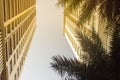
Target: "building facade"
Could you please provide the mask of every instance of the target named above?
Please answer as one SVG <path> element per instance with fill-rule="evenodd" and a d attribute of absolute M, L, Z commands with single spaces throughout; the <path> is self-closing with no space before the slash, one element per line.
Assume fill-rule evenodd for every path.
<path fill-rule="evenodd" d="M 0 0 L 0 80 L 20 80 L 21 70 L 22 72 L 23 67 L 27 54 L 32 38 L 35 31 L 36 25 L 36 0 Z"/>
<path fill-rule="evenodd" d="M 73 51 L 74 55 L 75 53 L 76 58 L 80 60 L 81 61 L 83 61 L 82 55 L 83 57 L 86 56 L 88 55 L 84 52 L 83 51 L 80 44 L 79 43 L 76 37 L 76 36 L 75 32 L 74 32 L 77 27 L 78 30 L 77 26 L 79 15 L 81 14 L 80 11 L 81 13 L 80 9 L 71 13 L 65 14 L 64 15 L 64 34 Z M 91 20 L 90 21 L 85 23 L 83 26 L 79 26 L 80 31 L 84 34 L 88 36 L 92 35 L 91 34 L 92 28 L 93 27 L 100 37 L 102 41 L 104 48 L 105 48 L 107 49 L 109 45 L 109 43 L 108 39 L 109 39 L 107 35 L 106 33 L 106 35 L 104 34 L 105 30 L 105 27 L 101 27 L 101 25 L 104 26 L 106 25 L 99 23 L 101 22 L 98 16 L 98 12 L 96 11 L 95 10 L 91 16 Z"/>

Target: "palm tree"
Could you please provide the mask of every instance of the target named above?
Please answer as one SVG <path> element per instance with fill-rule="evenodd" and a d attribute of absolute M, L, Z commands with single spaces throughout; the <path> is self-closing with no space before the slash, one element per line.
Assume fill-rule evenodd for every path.
<path fill-rule="evenodd" d="M 82 6 L 81 9 L 82 12 L 81 13 L 79 16 L 78 25 L 79 26 L 83 25 L 85 23 L 91 19 L 92 12 L 93 13 L 96 9 L 99 13 L 99 15 L 102 20 L 107 22 L 107 24 L 106 28 L 111 30 L 109 31 L 112 33 L 110 33 L 112 37 L 111 42 L 110 50 L 109 54 L 111 55 L 112 62 L 112 66 L 111 64 L 114 74 L 114 76 L 115 80 L 120 80 L 120 53 L 119 48 L 120 50 L 120 0 L 58 0 L 58 5 L 62 6 L 63 8 L 65 5 L 65 12 L 68 13 L 78 10 L 80 6 Z"/>
<path fill-rule="evenodd" d="M 101 19 L 106 20 L 107 18 L 108 23 L 113 25 L 114 24 L 120 24 L 120 7 L 119 3 L 120 5 L 120 0 L 58 0 L 58 1 L 57 5 L 60 6 L 64 7 L 65 5 L 65 12 L 70 13 L 70 12 L 78 10 L 80 6 L 82 6 L 81 9 L 82 13 L 81 11 L 81 15 L 79 15 L 79 19 L 78 24 L 81 25 L 85 23 L 86 21 L 90 20 L 92 12 L 96 10 L 96 8 L 99 12 L 99 17 L 100 15 Z M 67 7 L 66 5 L 67 3 Z"/>
<path fill-rule="evenodd" d="M 108 64 L 103 65 L 104 63 L 99 64 L 103 66 L 94 65 L 90 65 L 86 66 L 86 65 L 79 62 L 78 60 L 70 58 L 67 58 L 63 56 L 64 57 L 59 56 L 55 56 L 51 59 L 53 59 L 53 63 L 52 61 L 51 66 L 56 72 L 62 76 L 60 77 L 64 77 L 65 75 L 65 79 L 68 80 L 113 80 L 112 75 L 111 77 L 112 73 L 110 73 L 108 66 L 109 66 Z M 107 68 L 106 66 L 107 65 Z"/>
<path fill-rule="evenodd" d="M 59 73 L 62 77 L 65 76 L 65 79 L 68 80 L 73 80 L 77 79 L 75 80 L 114 80 L 112 74 L 113 76 L 113 73 L 111 69 L 111 61 L 110 56 L 105 53 L 107 53 L 105 49 L 103 47 L 100 39 L 98 35 L 94 30 L 93 28 L 92 36 L 90 37 L 88 37 L 78 30 L 80 29 L 76 29 L 76 34 L 77 34 L 76 36 L 79 40 L 80 44 L 84 45 L 82 47 L 83 51 L 88 53 L 89 57 L 89 59 L 86 59 L 88 63 L 89 64 L 85 64 L 81 62 L 74 58 L 75 59 L 69 58 L 67 58 L 63 56 L 64 57 L 58 56 L 53 56 L 52 59 L 53 61 L 51 62 L 51 66 L 53 69 L 54 70 Z M 75 79 L 71 79 L 74 78 L 75 78 Z"/>
<path fill-rule="evenodd" d="M 64 57 L 58 56 L 53 56 L 52 59 L 53 61 L 51 63 L 51 67 L 57 72 L 59 72 L 57 73 L 61 75 L 61 77 L 64 77 L 65 75 L 65 79 L 67 79 L 71 77 L 71 79 L 73 75 L 75 77 L 79 80 L 80 80 L 81 76 L 83 78 L 85 78 L 85 67 L 87 67 L 83 64 L 79 63 L 79 61 L 78 60 L 74 58 L 75 59 L 69 58 L 67 58 L 63 56 Z"/>

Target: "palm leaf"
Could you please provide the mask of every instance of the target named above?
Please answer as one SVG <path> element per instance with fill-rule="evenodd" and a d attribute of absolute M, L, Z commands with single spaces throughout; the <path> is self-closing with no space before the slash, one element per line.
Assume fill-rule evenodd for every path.
<path fill-rule="evenodd" d="M 90 38 L 90 35 L 89 37 L 82 33 L 78 27 L 75 32 L 76 33 L 76 37 L 78 40 L 81 46 L 83 51 L 87 53 L 88 53 L 89 56 L 91 60 L 89 60 L 95 62 L 93 63 L 98 63 L 100 61 L 105 59 L 105 57 L 106 59 L 108 55 L 106 55 L 107 52 L 106 51 L 102 44 L 100 37 L 99 38 L 98 34 L 95 34 L 97 33 L 93 30 L 91 34 L 92 34 Z"/>
<path fill-rule="evenodd" d="M 60 6 L 65 7 L 65 13 L 70 13 L 75 11 L 78 10 L 79 7 L 82 2 L 84 2 L 84 0 L 58 0 L 58 1 L 57 5 Z"/>
<path fill-rule="evenodd" d="M 64 57 L 58 56 L 53 56 L 52 59 L 53 60 L 51 64 L 51 66 L 55 72 L 56 71 L 59 75 L 60 73 L 61 77 L 65 76 L 63 75 L 74 76 L 78 78 L 83 78 L 84 77 L 85 79 L 86 70 L 86 66 L 78 61 L 78 60 L 74 58 L 75 59 L 69 58 L 67 58 L 63 56 Z"/>
<path fill-rule="evenodd" d="M 92 13 L 92 12 L 96 10 L 96 5 L 97 7 L 98 1 L 96 0 L 87 0 L 83 3 L 85 4 L 81 7 L 81 9 L 82 7 L 81 12 L 83 14 L 79 15 L 78 26 L 83 26 L 85 22 L 86 24 L 86 21 L 90 21 Z"/>
<path fill-rule="evenodd" d="M 69 58 L 67 58 L 63 56 L 64 57 L 58 56 L 53 56 L 52 59 L 53 61 L 51 62 L 51 66 L 53 69 L 55 71 L 63 77 L 66 79 L 64 80 L 76 80 L 74 79 L 79 80 L 87 80 L 85 79 L 90 80 L 112 80 L 110 69 L 110 65 L 106 64 L 107 63 L 102 63 L 98 66 L 94 65 L 96 64 L 89 65 L 87 66 L 81 63 L 75 59 Z"/>
<path fill-rule="evenodd" d="M 63 7 L 66 5 L 64 4 L 69 4 L 72 0 L 58 0 L 57 5 Z"/>
<path fill-rule="evenodd" d="M 120 46 L 120 27 L 119 29 L 120 26 L 119 25 L 117 26 L 113 29 L 112 38 L 110 44 L 111 44 L 110 49 L 112 51 L 110 51 L 112 62 L 111 60 L 112 71 L 114 72 L 114 76 L 113 74 L 115 80 L 119 80 L 120 78 L 120 61 L 119 63 L 120 59 L 120 50 L 119 52 Z"/>

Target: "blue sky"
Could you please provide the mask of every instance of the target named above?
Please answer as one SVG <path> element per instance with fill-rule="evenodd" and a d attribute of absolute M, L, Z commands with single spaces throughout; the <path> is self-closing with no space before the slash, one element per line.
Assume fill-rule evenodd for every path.
<path fill-rule="evenodd" d="M 57 0 L 37 0 L 37 8 L 36 6 L 37 12 L 37 26 L 35 34 L 32 41 L 31 46 L 29 50 L 28 56 L 27 56 L 26 60 L 20 80 L 61 80 L 60 76 L 59 76 L 53 71 L 51 69 L 49 64 L 53 55 L 58 55 L 56 54 L 68 56 L 73 56 L 72 50 L 71 50 L 69 45 L 66 40 L 63 34 L 63 10 L 62 8 L 58 8 L 55 4 L 57 3 Z"/>

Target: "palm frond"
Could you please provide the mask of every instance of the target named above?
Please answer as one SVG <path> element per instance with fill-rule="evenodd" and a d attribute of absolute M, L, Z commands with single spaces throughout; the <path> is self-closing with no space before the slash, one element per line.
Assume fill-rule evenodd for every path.
<path fill-rule="evenodd" d="M 74 12 L 78 10 L 82 2 L 83 4 L 84 0 L 72 0 L 71 3 L 66 6 L 65 11 L 66 13 L 70 13 Z"/>
<path fill-rule="evenodd" d="M 86 72 L 85 74 L 86 70 L 85 72 L 86 69 L 86 66 L 78 61 L 77 59 L 67 58 L 63 56 L 64 57 L 58 56 L 53 56 L 52 59 L 53 60 L 51 64 L 51 66 L 53 69 L 55 71 L 63 77 L 63 76 L 67 74 L 69 76 L 74 76 L 78 78 L 81 77 L 85 77 Z"/>
<path fill-rule="evenodd" d="M 52 59 L 53 60 L 51 64 L 51 66 L 53 69 L 55 71 L 63 77 L 68 80 L 71 79 L 69 80 L 73 79 L 72 80 L 74 79 L 79 80 L 87 80 L 85 79 L 90 80 L 97 80 L 95 79 L 100 80 L 113 80 L 109 78 L 111 78 L 110 68 L 109 70 L 109 65 L 106 64 L 106 65 L 103 63 L 99 64 L 102 66 L 90 65 L 87 66 L 81 63 L 75 59 L 67 58 L 63 56 L 64 57 L 58 56 L 53 56 Z M 102 65 L 103 64 L 105 65 Z"/>
<path fill-rule="evenodd" d="M 113 16 L 115 9 L 115 1 L 113 0 L 106 0 L 105 6 L 106 4 L 105 11 L 106 17 L 108 22 L 113 22 Z"/>
<path fill-rule="evenodd" d="M 103 0 L 100 5 L 98 9 L 99 13 L 99 18 L 101 19 L 102 23 L 106 22 L 107 23 L 106 28 L 107 30 L 111 32 L 111 30 L 115 25 L 114 18 L 115 8 L 116 6 L 115 1 L 117 0 Z"/>
<path fill-rule="evenodd" d="M 84 25 L 85 22 L 86 24 L 86 21 L 90 21 L 91 17 L 93 11 L 96 10 L 96 5 L 97 7 L 98 1 L 96 0 L 87 0 L 83 3 L 85 4 L 81 7 L 81 9 L 82 7 L 81 12 L 83 14 L 79 15 L 78 26 L 80 26 Z"/>
<path fill-rule="evenodd" d="M 77 10 L 82 2 L 84 2 L 84 0 L 58 0 L 58 1 L 57 5 L 60 6 L 65 7 L 65 13 L 70 13 Z"/>
<path fill-rule="evenodd" d="M 83 51 L 88 54 L 90 58 L 88 60 L 90 64 L 87 67 L 86 65 L 79 62 L 75 59 L 68 58 L 57 56 L 53 57 L 53 62 L 51 63 L 51 67 L 62 76 L 67 74 L 69 76 L 81 77 L 77 79 L 83 78 L 81 80 L 120 80 L 120 50 L 119 52 L 120 46 L 120 24 L 118 24 L 116 20 L 116 16 L 120 15 L 120 0 L 58 0 L 58 5 L 64 7 L 65 7 L 65 12 L 71 13 L 79 9 L 80 6 L 81 12 L 79 15 L 78 24 L 78 26 L 83 26 L 86 22 L 91 20 L 92 13 L 97 9 L 98 12 L 99 10 L 99 17 L 103 22 L 102 21 L 103 25 L 105 21 L 106 25 L 107 33 L 109 33 L 111 36 L 112 37 L 110 43 L 110 56 L 106 54 L 107 52 L 103 46 L 101 40 L 99 36 L 95 31 L 96 30 L 91 31 L 91 36 L 89 36 L 89 37 L 82 33 L 78 27 L 75 32 L 76 33 L 76 37 L 78 40 L 81 46 Z M 82 6 L 81 8 L 81 3 L 83 3 Z M 117 18 L 119 18 L 118 16 Z"/>
<path fill-rule="evenodd" d="M 75 32 L 76 33 L 76 37 L 78 40 L 81 46 L 83 51 L 87 53 L 88 53 L 89 56 L 91 60 L 95 62 L 96 63 L 97 63 L 102 60 L 104 60 L 107 55 L 105 54 L 107 53 L 105 49 L 102 44 L 101 40 L 98 34 L 95 34 L 97 33 L 93 30 L 91 34 L 93 35 L 89 36 L 89 37 L 82 33 L 78 27 Z"/>
<path fill-rule="evenodd" d="M 66 6 L 64 5 L 67 4 L 71 3 L 72 0 L 58 0 L 57 5 L 62 7 Z"/>
<path fill-rule="evenodd" d="M 120 27 L 119 29 L 120 26 L 115 26 L 112 30 L 112 31 L 111 37 L 112 36 L 110 43 L 111 44 L 110 49 L 111 51 L 110 52 L 111 54 L 115 54 L 116 55 L 115 53 L 119 53 L 120 43 Z"/>
<path fill-rule="evenodd" d="M 114 4 L 114 0 L 103 0 L 99 7 L 99 15 L 101 18 L 102 20 L 103 18 L 103 21 L 106 19 L 110 21 L 111 22 L 110 20 L 112 20 L 113 11 L 115 6 Z"/>
<path fill-rule="evenodd" d="M 116 26 L 113 30 L 112 37 L 110 44 L 111 44 L 110 48 L 111 52 L 110 50 L 111 58 L 112 62 L 111 60 L 112 71 L 114 72 L 114 76 L 113 74 L 115 80 L 119 80 L 120 79 L 119 75 L 120 77 L 120 61 L 119 63 L 120 59 L 120 50 L 119 52 L 120 46 L 120 27 L 119 29 L 120 26 Z"/>

